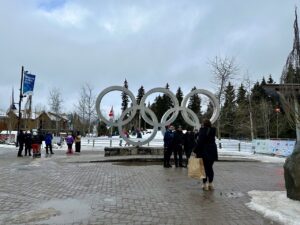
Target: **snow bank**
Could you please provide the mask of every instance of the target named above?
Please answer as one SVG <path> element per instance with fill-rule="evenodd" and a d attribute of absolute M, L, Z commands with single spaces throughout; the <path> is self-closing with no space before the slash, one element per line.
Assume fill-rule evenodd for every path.
<path fill-rule="evenodd" d="M 249 208 L 261 214 L 265 217 L 278 222 L 282 223 L 286 225 L 300 225 L 300 201 L 296 201 L 286 198 L 286 191 L 258 191 L 254 190 L 247 193 L 252 197 L 251 202 L 246 204 Z"/>

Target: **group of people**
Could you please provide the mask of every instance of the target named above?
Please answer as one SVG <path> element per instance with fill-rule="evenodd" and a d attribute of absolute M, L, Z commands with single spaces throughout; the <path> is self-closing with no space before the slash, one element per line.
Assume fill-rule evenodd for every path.
<path fill-rule="evenodd" d="M 30 131 L 25 132 L 21 129 L 17 137 L 17 141 L 19 149 L 18 152 L 18 157 L 23 157 L 23 151 L 25 146 L 25 152 L 24 156 L 42 157 L 41 156 L 41 150 L 42 142 L 44 141 L 45 143 L 46 155 L 50 154 L 54 154 L 52 145 L 53 135 L 49 132 L 48 132 L 44 135 L 40 133 L 36 132 L 31 133 Z M 81 136 L 79 131 L 75 134 L 77 135 L 72 135 L 70 132 L 65 139 L 68 147 L 66 154 L 72 154 L 73 152 L 72 146 L 75 141 L 75 151 L 76 153 L 80 153 L 81 147 Z"/>
<path fill-rule="evenodd" d="M 80 153 L 81 149 L 81 136 L 79 131 L 77 131 L 76 135 L 72 135 L 71 133 L 67 134 L 67 138 L 66 136 L 65 140 L 68 147 L 67 152 L 65 153 L 69 154 L 73 154 L 73 148 L 72 148 L 74 141 L 75 143 L 75 151 L 76 153 Z"/>
<path fill-rule="evenodd" d="M 205 190 L 213 190 L 213 183 L 214 175 L 213 166 L 214 162 L 218 160 L 218 155 L 216 141 L 215 143 L 216 130 L 208 119 L 204 119 L 201 127 L 198 133 L 198 130 L 192 131 L 188 130 L 185 134 L 183 134 L 181 126 L 178 126 L 176 130 L 174 126 L 169 126 L 164 136 L 164 168 L 171 168 L 170 159 L 173 152 L 174 156 L 175 167 L 186 167 L 187 163 L 193 151 L 197 158 L 202 158 L 206 175 L 206 178 L 203 179 L 203 183 L 202 188 Z M 186 156 L 186 165 L 183 164 L 183 152 Z"/>
<path fill-rule="evenodd" d="M 41 156 L 41 149 L 42 141 L 45 141 L 46 149 L 46 154 L 48 155 L 50 150 L 50 154 L 54 154 L 53 150 L 52 149 L 52 141 L 53 137 L 51 133 L 49 132 L 48 132 L 44 135 L 40 134 L 36 132 L 31 133 L 30 131 L 25 132 L 21 129 L 17 137 L 17 141 L 19 148 L 17 157 L 23 157 L 22 153 L 25 146 L 25 152 L 24 156 L 28 156 L 39 157 Z"/>
<path fill-rule="evenodd" d="M 170 159 L 173 152 L 174 155 L 175 167 L 186 167 L 187 163 L 186 161 L 185 165 L 184 166 L 183 159 L 183 152 L 186 156 L 186 158 L 188 162 L 188 160 L 194 147 L 195 147 L 196 143 L 197 130 L 193 131 L 188 130 L 185 134 L 183 134 L 182 127 L 180 126 L 179 125 L 175 131 L 175 127 L 171 125 L 172 126 L 169 126 L 164 136 L 164 167 L 167 168 L 171 168 Z"/>

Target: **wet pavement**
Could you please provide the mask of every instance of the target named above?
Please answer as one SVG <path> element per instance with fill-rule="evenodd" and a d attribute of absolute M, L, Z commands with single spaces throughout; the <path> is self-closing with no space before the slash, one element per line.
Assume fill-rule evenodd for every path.
<path fill-rule="evenodd" d="M 165 224 L 240 225 L 277 224 L 248 209 L 245 203 L 249 202 L 250 198 L 247 193 L 252 190 L 284 191 L 284 184 L 282 164 L 274 163 L 265 163 L 249 161 L 221 161 L 215 163 L 215 190 L 208 192 L 201 190 L 201 185 L 199 181 L 187 177 L 187 168 L 175 168 L 165 169 L 156 162 L 137 162 L 105 162 L 89 163 L 94 160 L 103 157 L 93 152 L 86 152 L 79 155 L 68 156 L 61 152 L 56 152 L 54 156 L 35 159 L 27 157 L 17 158 L 15 149 L 4 149 L 0 148 L 0 224 L 12 225 L 17 224 L 39 225 L 54 224 L 72 224 L 76 225 L 83 224 Z"/>

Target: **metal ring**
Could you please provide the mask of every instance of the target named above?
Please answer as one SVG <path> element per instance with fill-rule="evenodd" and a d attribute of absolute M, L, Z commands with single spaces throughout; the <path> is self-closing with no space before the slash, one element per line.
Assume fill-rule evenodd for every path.
<path fill-rule="evenodd" d="M 176 110 L 180 111 L 186 123 L 187 123 L 191 126 L 198 129 L 200 128 L 200 124 L 199 119 L 197 116 L 191 109 L 180 106 L 182 107 L 177 107 L 177 109 L 173 108 L 172 108 L 167 111 L 166 111 L 161 120 L 161 123 L 164 124 L 166 123 L 164 122 L 168 116 Z M 164 136 L 165 130 L 165 126 L 161 127 L 161 132 Z M 191 120 L 187 114 L 190 114 L 191 115 L 193 120 Z M 169 123 L 165 125 L 170 125 L 170 124 L 175 121 L 172 121 Z M 186 114 L 183 114 L 184 111 Z"/>
<path fill-rule="evenodd" d="M 118 123 L 118 130 L 120 135 L 124 140 L 130 144 L 137 146 L 140 146 L 149 143 L 155 136 L 157 132 L 158 128 L 158 123 L 157 118 L 153 112 L 153 111 L 148 108 L 145 108 L 145 109 L 152 119 L 153 119 L 154 125 L 152 134 L 146 140 L 140 141 L 135 142 L 126 137 L 122 131 L 122 126 L 126 124 L 119 122 Z M 119 117 L 119 121 L 122 121 L 126 114 L 133 110 L 135 111 L 139 109 L 140 111 L 142 107 L 139 105 L 138 105 L 128 108 L 122 113 L 120 119 Z"/>
<path fill-rule="evenodd" d="M 147 97 L 152 94 L 158 92 L 163 93 L 170 97 L 174 105 L 173 107 L 177 108 L 179 105 L 178 99 L 176 97 L 169 89 L 163 88 L 161 88 L 157 87 L 159 88 L 154 88 L 148 91 L 142 98 L 140 104 L 142 106 L 144 106 L 145 102 Z M 154 126 L 153 122 L 150 120 L 149 119 L 145 113 L 144 108 L 146 107 L 142 107 L 140 112 L 142 116 L 145 121 L 146 122 L 151 125 Z M 174 121 L 178 115 L 179 111 L 177 109 L 175 112 L 167 122 L 166 120 L 165 124 L 161 124 L 160 122 L 159 127 L 166 126 L 164 125 L 170 122 L 169 121 Z"/>
<path fill-rule="evenodd" d="M 197 94 L 202 94 L 208 97 L 211 101 L 213 105 L 214 110 L 213 113 L 212 117 L 210 119 L 211 123 L 215 123 L 218 118 L 220 113 L 220 107 L 219 102 L 215 96 L 214 94 L 209 91 L 202 89 L 197 89 L 192 91 L 186 96 L 185 96 L 181 104 L 181 106 L 186 108 L 187 102 L 190 97 Z M 183 117 L 187 117 L 187 115 L 185 111 L 182 112 Z"/>
<path fill-rule="evenodd" d="M 192 96 L 198 94 L 202 94 L 207 96 L 212 102 L 214 111 L 212 116 L 209 120 L 213 123 L 218 119 L 220 112 L 220 108 L 219 103 L 217 99 L 214 94 L 206 90 L 201 89 L 197 89 L 189 93 L 183 100 L 180 107 L 178 101 L 176 97 L 169 89 L 163 88 L 154 88 L 150 90 L 143 96 L 139 105 L 138 105 L 132 92 L 126 88 L 121 86 L 112 86 L 103 90 L 98 96 L 96 102 L 96 107 L 97 113 L 100 119 L 108 125 L 118 127 L 119 132 L 121 137 L 126 141 L 131 144 L 136 146 L 140 146 L 149 143 L 155 136 L 159 127 L 163 134 L 165 130 L 165 126 L 170 124 L 174 122 L 180 112 L 182 115 L 185 122 L 194 127 L 200 129 L 200 124 L 199 119 L 195 113 L 190 109 L 186 107 L 188 99 Z M 111 91 L 118 91 L 125 92 L 130 98 L 132 103 L 131 107 L 126 109 L 121 115 L 121 116 L 116 122 L 108 120 L 102 115 L 100 108 L 100 104 L 104 96 Z M 153 131 L 150 137 L 145 140 L 136 142 L 131 140 L 124 136 L 122 131 L 122 127 L 131 121 L 134 117 L 137 111 L 139 110 L 143 119 L 145 120 L 145 122 L 153 126 Z M 151 94 L 155 93 L 160 92 L 165 94 L 170 97 L 173 103 L 173 108 L 167 110 L 162 117 L 159 124 L 157 118 L 153 111 L 145 106 L 145 102 L 147 97 Z M 123 121 L 124 117 L 129 114 L 129 117 Z M 168 119 L 167 119 L 172 112 L 174 114 Z M 151 118 L 150 120 L 147 114 L 148 114 Z"/>
<path fill-rule="evenodd" d="M 130 98 L 133 106 L 136 105 L 136 100 L 132 92 L 127 89 L 127 88 L 120 86 L 112 86 L 103 90 L 98 96 L 96 100 L 96 110 L 100 120 L 101 120 L 105 123 L 110 126 L 118 126 L 118 121 L 116 122 L 108 120 L 102 115 L 100 108 L 100 104 L 104 96 L 110 92 L 114 91 L 118 91 L 125 92 Z M 134 117 L 136 113 L 136 109 L 123 123 L 124 124 L 126 124 L 131 121 Z"/>

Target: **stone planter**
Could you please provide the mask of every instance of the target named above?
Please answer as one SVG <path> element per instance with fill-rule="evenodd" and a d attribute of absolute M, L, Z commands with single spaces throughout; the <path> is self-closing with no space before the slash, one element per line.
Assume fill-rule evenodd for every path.
<path fill-rule="evenodd" d="M 120 156 L 137 155 L 163 155 L 163 151 L 164 151 L 163 147 L 105 147 L 104 152 L 105 150 L 105 156 Z"/>
<path fill-rule="evenodd" d="M 291 199 L 300 201 L 300 145 L 298 142 L 295 146 L 294 153 L 293 151 L 292 155 L 287 158 L 284 165 L 284 170 L 285 184 L 287 192 L 287 197 Z"/>

